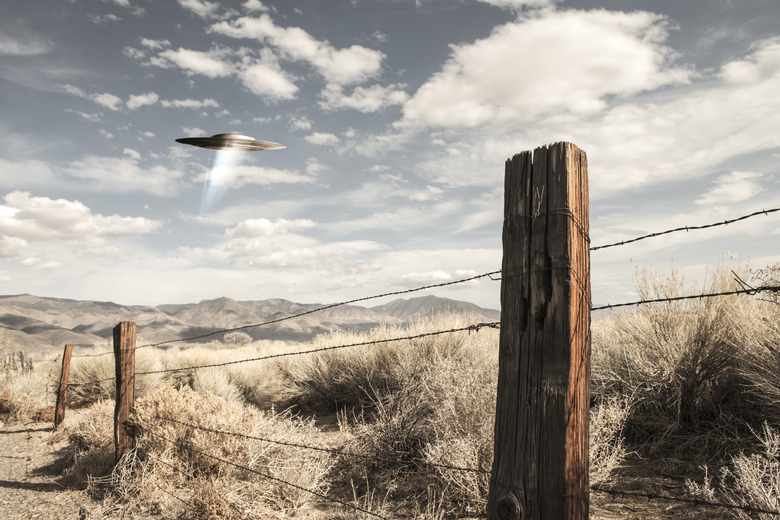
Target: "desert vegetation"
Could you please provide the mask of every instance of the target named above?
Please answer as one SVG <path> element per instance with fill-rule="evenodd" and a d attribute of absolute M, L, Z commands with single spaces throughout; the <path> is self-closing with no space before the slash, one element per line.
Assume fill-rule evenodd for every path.
<path fill-rule="evenodd" d="M 66 481 L 103 499 L 118 502 L 130 509 L 167 518 L 369 518 L 371 513 L 385 517 L 450 518 L 483 516 L 491 464 L 499 331 L 484 329 L 251 362 L 138 376 L 135 417 L 137 447 L 114 468 L 113 461 L 113 361 L 108 345 L 99 345 L 72 361 L 67 427 L 55 434 L 70 441 L 61 461 Z M 654 475 L 672 475 L 684 480 L 686 496 L 773 509 L 780 508 L 780 308 L 774 300 L 748 296 L 730 296 L 645 305 L 624 312 L 593 317 L 591 433 L 591 484 L 608 487 L 629 477 L 651 481 Z M 313 345 L 251 341 L 240 335 L 198 346 L 137 350 L 136 372 L 152 372 L 213 364 L 463 327 L 472 323 L 467 315 L 442 315 L 399 327 L 383 326 L 366 333 L 335 332 L 317 337 Z M 25 421 L 46 416 L 58 370 L 58 360 L 40 364 L 34 375 L 0 374 L 0 394 L 9 409 L 9 420 Z M 738 280 L 752 280 L 749 270 L 726 265 L 712 272 L 703 283 L 689 285 L 677 271 L 665 278 L 648 271 L 637 274 L 637 288 L 643 299 L 734 290 Z M 759 282 L 776 279 L 777 267 L 757 272 Z M 724 517 L 761 518 L 754 513 L 723 510 Z"/>

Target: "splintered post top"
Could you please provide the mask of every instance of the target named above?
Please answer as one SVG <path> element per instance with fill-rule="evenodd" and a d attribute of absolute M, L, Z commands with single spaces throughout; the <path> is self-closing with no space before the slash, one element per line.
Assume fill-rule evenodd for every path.
<path fill-rule="evenodd" d="M 189 137 L 176 139 L 176 142 L 209 149 L 218 150 L 251 151 L 260 151 L 286 148 L 286 146 L 272 142 L 256 140 L 252 137 L 235 133 L 224 133 L 214 135 L 210 137 Z"/>

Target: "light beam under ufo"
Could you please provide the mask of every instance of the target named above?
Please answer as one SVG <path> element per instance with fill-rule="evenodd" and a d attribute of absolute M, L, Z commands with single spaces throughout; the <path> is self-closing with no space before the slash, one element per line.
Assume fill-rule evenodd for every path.
<path fill-rule="evenodd" d="M 210 137 L 193 137 L 176 139 L 176 142 L 217 151 L 215 155 L 213 164 L 205 183 L 201 207 L 201 217 L 209 212 L 223 197 L 236 170 L 242 162 L 240 155 L 236 152 L 249 151 L 261 151 L 287 148 L 283 145 L 272 142 L 256 140 L 250 136 L 234 133 L 215 134 Z"/>

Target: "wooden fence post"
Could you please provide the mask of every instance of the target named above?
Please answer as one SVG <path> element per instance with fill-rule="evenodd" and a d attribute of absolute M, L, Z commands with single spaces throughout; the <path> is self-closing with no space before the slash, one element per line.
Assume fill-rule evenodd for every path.
<path fill-rule="evenodd" d="M 54 430 L 56 430 L 63 421 L 65 416 L 66 402 L 70 365 L 72 355 L 73 345 L 71 344 L 66 344 L 63 353 L 61 375 L 57 395 L 57 399 L 54 418 Z"/>
<path fill-rule="evenodd" d="M 493 463 L 487 510 L 489 520 L 586 520 L 589 514 L 588 415 L 589 410 L 590 344 L 589 210 L 586 154 L 572 143 L 558 143 L 516 155 L 506 162 L 499 365 Z"/>
<path fill-rule="evenodd" d="M 135 364 L 136 324 L 132 322 L 120 322 L 113 330 L 114 349 L 116 373 L 116 404 L 114 418 L 115 461 L 119 462 L 122 456 L 134 446 L 134 433 L 129 421 L 134 404 Z"/>

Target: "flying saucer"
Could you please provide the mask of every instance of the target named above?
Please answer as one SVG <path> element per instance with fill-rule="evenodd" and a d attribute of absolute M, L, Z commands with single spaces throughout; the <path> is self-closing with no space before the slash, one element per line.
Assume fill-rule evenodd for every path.
<path fill-rule="evenodd" d="M 256 140 L 252 137 L 235 133 L 224 133 L 214 135 L 210 137 L 189 137 L 176 139 L 177 142 L 203 148 L 218 150 L 251 151 L 260 151 L 286 148 L 287 146 L 272 142 Z"/>

